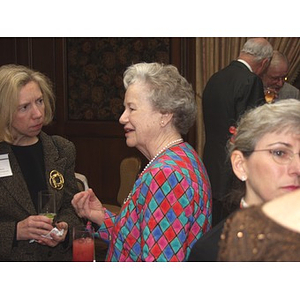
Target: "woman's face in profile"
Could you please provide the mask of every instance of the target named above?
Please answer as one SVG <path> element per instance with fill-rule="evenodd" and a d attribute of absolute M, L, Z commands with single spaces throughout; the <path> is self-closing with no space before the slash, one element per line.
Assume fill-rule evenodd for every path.
<path fill-rule="evenodd" d="M 31 81 L 21 88 L 19 94 L 19 103 L 17 108 L 13 116 L 12 127 L 13 135 L 15 139 L 14 144 L 19 145 L 29 145 L 36 142 L 36 137 L 40 132 L 42 128 L 44 120 L 45 112 L 45 108 L 42 93 L 37 83 Z"/>
<path fill-rule="evenodd" d="M 275 132 L 264 135 L 258 142 L 254 150 L 266 150 L 264 151 L 254 151 L 249 157 L 245 159 L 246 183 L 246 197 L 249 199 L 256 199 L 262 202 L 269 201 L 276 197 L 298 189 L 300 185 L 300 160 L 299 156 L 300 148 L 300 135 L 293 133 L 289 131 L 278 133 Z M 298 153 L 295 155 L 292 153 Z"/>
<path fill-rule="evenodd" d="M 125 94 L 125 98 L 124 103 L 125 109 L 119 120 L 124 126 L 126 142 L 129 147 L 135 147 L 141 151 L 145 156 L 149 156 L 149 150 L 155 141 L 157 137 L 161 131 L 160 123 L 162 114 L 154 110 L 148 97 L 148 87 L 145 85 L 137 82 L 129 86 Z"/>

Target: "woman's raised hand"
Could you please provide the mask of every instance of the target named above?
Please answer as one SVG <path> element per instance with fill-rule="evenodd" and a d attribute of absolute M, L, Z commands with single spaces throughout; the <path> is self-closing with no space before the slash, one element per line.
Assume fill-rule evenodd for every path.
<path fill-rule="evenodd" d="M 74 195 L 73 199 L 72 200 L 72 204 L 75 210 L 79 217 L 84 218 L 86 218 L 91 221 L 98 224 L 99 225 L 101 225 L 104 219 L 104 209 L 101 203 L 91 188 L 86 191 L 80 192 Z"/>

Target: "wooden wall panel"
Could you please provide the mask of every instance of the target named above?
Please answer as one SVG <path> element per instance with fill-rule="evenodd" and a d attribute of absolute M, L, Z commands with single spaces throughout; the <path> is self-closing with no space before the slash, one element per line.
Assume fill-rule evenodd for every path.
<path fill-rule="evenodd" d="M 1 38 L 0 41 L 0 65 L 11 63 L 15 63 L 16 61 L 16 40 L 12 38 Z"/>
<path fill-rule="evenodd" d="M 110 137 L 90 137 L 86 136 L 78 137 L 68 137 L 76 145 L 77 153 L 76 169 L 87 176 L 90 186 L 104 203 L 116 204 L 116 197 L 118 192 L 118 188 L 120 183 L 119 178 L 119 166 L 122 159 L 127 156 L 136 155 L 145 160 L 136 149 L 127 147 L 124 138 Z"/>
<path fill-rule="evenodd" d="M 35 38 L 29 40 L 30 46 L 31 48 L 30 59 L 32 67 L 41 72 L 45 74 L 51 79 L 53 83 L 57 82 L 56 76 L 56 72 L 55 55 L 56 57 L 55 49 L 56 51 L 55 44 L 55 38 Z"/>
<path fill-rule="evenodd" d="M 76 121 L 68 119 L 68 70 L 67 65 L 68 55 L 66 38 L 0 38 L 0 65 L 10 63 L 23 64 L 38 70 L 48 75 L 54 84 L 56 97 L 56 112 L 53 124 L 44 128 L 45 131 L 50 134 L 57 134 L 65 137 L 74 142 L 77 150 L 76 171 L 86 175 L 90 185 L 99 197 L 105 203 L 115 204 L 119 183 L 119 166 L 122 159 L 127 156 L 134 155 L 138 155 L 142 160 L 142 167 L 146 165 L 147 161 L 141 153 L 134 148 L 127 147 L 124 136 L 123 126 L 116 121 L 96 121 L 78 120 Z M 174 64 L 180 71 L 194 86 L 195 80 L 195 74 L 192 73 L 194 60 L 193 39 L 185 38 L 170 38 L 170 63 Z M 193 145 L 193 136 L 187 135 L 186 139 Z"/>

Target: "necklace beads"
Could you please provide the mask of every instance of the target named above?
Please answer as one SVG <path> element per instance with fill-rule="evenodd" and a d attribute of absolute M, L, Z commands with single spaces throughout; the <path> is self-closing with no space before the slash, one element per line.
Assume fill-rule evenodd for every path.
<path fill-rule="evenodd" d="M 181 138 L 173 141 L 172 141 L 166 145 L 159 151 L 158 152 L 148 163 L 144 168 L 142 172 L 141 171 L 140 176 L 144 175 L 143 174 L 147 169 L 156 159 L 159 155 L 171 146 L 175 144 L 183 142 L 183 139 Z M 124 204 L 131 198 L 132 194 L 131 191 L 125 200 L 124 199 Z"/>

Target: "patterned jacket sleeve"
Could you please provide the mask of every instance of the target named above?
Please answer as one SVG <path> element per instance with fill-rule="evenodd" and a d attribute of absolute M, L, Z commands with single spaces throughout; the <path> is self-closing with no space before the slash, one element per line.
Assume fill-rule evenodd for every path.
<path fill-rule="evenodd" d="M 114 226 L 114 224 L 116 216 L 115 214 L 106 209 L 105 210 L 105 217 L 104 221 L 97 231 L 98 234 L 104 241 L 109 242 L 111 238 L 111 232 Z"/>
<path fill-rule="evenodd" d="M 185 261 L 190 252 L 191 247 L 198 238 L 202 235 L 202 231 L 208 230 L 210 225 L 207 216 L 208 204 L 206 196 L 199 200 L 198 191 L 189 183 L 187 178 L 178 172 L 166 167 L 157 169 L 157 173 L 148 173 L 144 175 L 146 177 L 142 186 L 139 199 L 138 209 L 140 212 L 140 220 L 142 259 L 144 261 Z"/>

